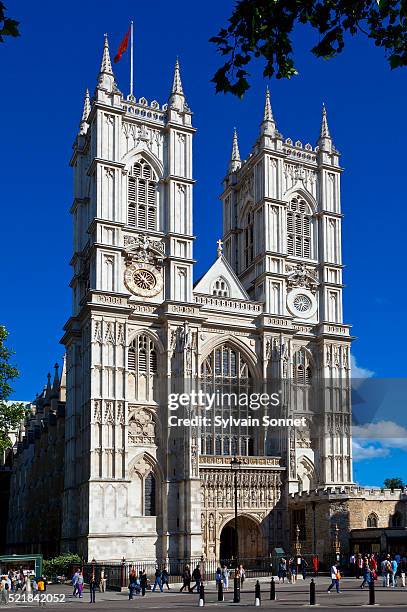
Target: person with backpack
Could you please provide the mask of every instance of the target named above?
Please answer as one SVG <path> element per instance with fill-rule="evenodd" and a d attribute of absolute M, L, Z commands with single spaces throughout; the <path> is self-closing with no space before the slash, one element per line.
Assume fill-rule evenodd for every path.
<path fill-rule="evenodd" d="M 46 589 L 46 582 L 45 578 L 42 576 L 37 580 L 39 599 L 39 606 L 43 605 L 45 608 L 46 602 L 46 595 L 45 597 Z"/>
<path fill-rule="evenodd" d="M 79 598 L 82 598 L 82 594 L 84 586 L 84 578 L 82 573 L 80 570 L 78 577 L 77 584 L 78 594 Z"/>
<path fill-rule="evenodd" d="M 330 571 L 331 579 L 331 583 L 329 587 L 327 591 L 329 594 L 334 586 L 336 587 L 336 592 L 340 594 L 340 583 L 341 575 L 339 569 L 339 565 L 340 564 L 337 563 L 333 564 Z"/>
<path fill-rule="evenodd" d="M 183 592 L 185 588 L 190 592 L 191 592 L 191 585 L 190 587 L 191 581 L 191 574 L 189 566 L 190 565 L 186 565 L 183 572 L 183 584 L 181 588 L 180 587 L 180 592 Z"/>
<path fill-rule="evenodd" d="M 360 586 L 362 590 L 366 584 L 370 585 L 371 579 L 371 571 L 368 558 L 367 557 L 364 559 L 363 574 L 363 580 Z"/>
<path fill-rule="evenodd" d="M 192 579 L 195 580 L 195 584 L 190 590 L 190 592 L 193 592 L 196 587 L 198 593 L 199 593 L 201 580 L 201 572 L 199 566 L 200 565 L 197 565 L 192 574 Z"/>
<path fill-rule="evenodd" d="M 390 555 L 386 555 L 388 556 L 382 560 L 381 565 L 381 570 L 383 583 L 383 587 L 387 587 L 389 586 L 390 578 L 391 566 L 390 559 Z"/>

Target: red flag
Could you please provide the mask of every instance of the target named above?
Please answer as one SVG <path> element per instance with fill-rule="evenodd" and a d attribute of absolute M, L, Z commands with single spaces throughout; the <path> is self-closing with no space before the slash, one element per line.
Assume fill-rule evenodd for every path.
<path fill-rule="evenodd" d="M 114 58 L 114 63 L 116 63 L 121 59 L 122 55 L 126 52 L 128 45 L 130 33 L 131 28 L 129 28 L 127 32 L 123 38 L 119 46 L 118 51 L 115 57 Z"/>

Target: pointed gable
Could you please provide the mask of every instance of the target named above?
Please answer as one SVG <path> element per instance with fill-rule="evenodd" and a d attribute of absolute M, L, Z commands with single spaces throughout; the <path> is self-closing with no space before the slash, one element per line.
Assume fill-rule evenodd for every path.
<path fill-rule="evenodd" d="M 226 259 L 221 254 L 215 261 L 209 269 L 197 282 L 194 288 L 194 293 L 199 294 L 212 295 L 216 294 L 222 297 L 227 297 L 235 299 L 250 300 L 248 295 L 239 280 L 232 268 Z M 226 290 L 228 295 L 221 293 Z M 219 293 L 214 293 L 214 291 L 219 291 Z"/>

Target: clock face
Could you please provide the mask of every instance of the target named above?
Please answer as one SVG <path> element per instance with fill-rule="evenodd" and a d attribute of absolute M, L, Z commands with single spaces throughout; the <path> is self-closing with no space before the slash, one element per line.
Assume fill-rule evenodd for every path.
<path fill-rule="evenodd" d="M 163 284 L 162 276 L 152 265 L 145 263 L 141 263 L 139 264 L 132 264 L 125 269 L 124 281 L 126 286 L 130 292 L 136 295 L 144 297 L 152 297 L 156 295 L 161 291 Z"/>

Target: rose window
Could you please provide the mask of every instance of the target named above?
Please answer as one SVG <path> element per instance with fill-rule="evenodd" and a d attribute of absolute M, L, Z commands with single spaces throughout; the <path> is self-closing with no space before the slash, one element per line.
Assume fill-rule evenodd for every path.
<path fill-rule="evenodd" d="M 137 287 L 141 289 L 146 289 L 150 290 L 154 288 L 156 284 L 156 278 L 153 273 L 152 274 L 149 270 L 141 269 L 135 271 L 133 277 L 134 282 Z"/>
<path fill-rule="evenodd" d="M 310 299 L 307 295 L 301 294 L 300 294 L 295 297 L 293 304 L 294 306 L 298 312 L 307 312 L 312 307 L 312 303 Z"/>

